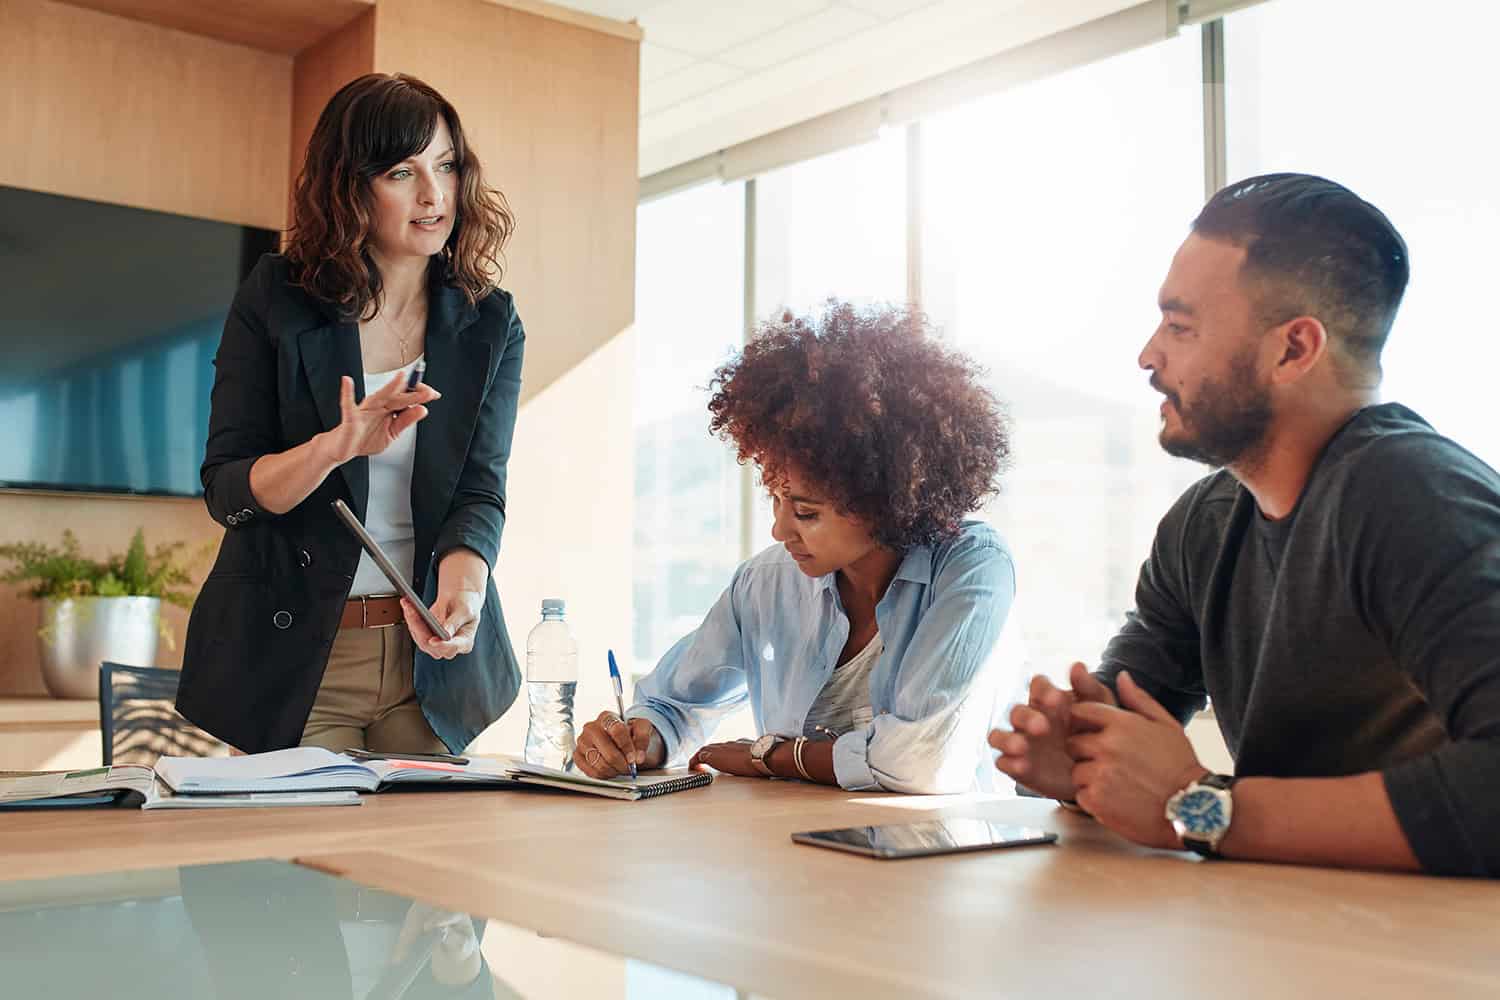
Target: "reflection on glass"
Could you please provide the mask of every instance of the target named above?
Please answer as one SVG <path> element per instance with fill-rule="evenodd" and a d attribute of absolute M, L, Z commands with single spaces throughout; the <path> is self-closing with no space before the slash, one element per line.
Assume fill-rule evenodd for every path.
<path fill-rule="evenodd" d="M 1412 255 L 1410 284 L 1384 354 L 1384 397 L 1407 405 L 1493 466 L 1500 466 L 1500 426 L 1492 412 L 1494 371 L 1500 363 L 1500 342 L 1490 310 L 1494 234 L 1500 226 L 1500 131 L 1485 125 L 1496 83 L 1492 41 L 1500 31 L 1500 4 L 1473 1 L 1444 6 L 1441 18 L 1408 4 L 1374 4 L 1358 0 L 1280 0 L 1230 16 L 1225 23 L 1228 168 L 1231 178 L 1284 170 L 1320 174 L 1345 185 L 1383 210 L 1405 237 Z M 1346 44 L 1356 24 L 1360 44 Z"/>
<path fill-rule="evenodd" d="M 725 585 L 739 556 L 740 508 L 739 469 L 729 448 L 708 434 L 707 386 L 713 372 L 743 341 L 744 185 L 710 184 L 641 205 L 638 216 L 635 518 L 634 673 L 647 673 L 671 644 L 697 626 Z"/>
<path fill-rule="evenodd" d="M 1159 399 L 1136 364 L 1138 353 L 1157 324 L 1156 291 L 1202 200 L 1200 44 L 1196 28 L 1173 39 L 1004 92 L 936 117 L 923 125 L 924 308 L 959 347 L 977 357 L 991 372 L 992 386 L 1012 414 L 1015 463 L 1000 496 L 986 512 L 1012 545 L 1019 573 L 1016 613 L 1034 670 L 1057 674 L 1075 659 L 1094 659 L 1133 605 L 1134 583 L 1157 522 L 1184 488 L 1207 470 L 1163 455 L 1156 441 Z"/>
<path fill-rule="evenodd" d="M 253 1000 L 409 1000 L 587 996 L 704 1000 L 737 996 L 731 987 L 600 952 L 506 924 L 451 911 L 293 865 L 260 861 L 95 876 L 0 883 L 0 926 L 5 996 L 87 1000 L 102 997 L 136 1000 L 182 997 Z"/>

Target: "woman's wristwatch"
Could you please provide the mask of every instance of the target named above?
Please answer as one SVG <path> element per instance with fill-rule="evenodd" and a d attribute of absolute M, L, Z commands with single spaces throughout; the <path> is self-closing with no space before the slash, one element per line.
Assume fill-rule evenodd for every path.
<path fill-rule="evenodd" d="M 773 733 L 768 733 L 755 740 L 750 747 L 750 763 L 758 772 L 767 777 L 776 777 L 766 760 L 775 747 L 787 741 L 788 737 Z"/>

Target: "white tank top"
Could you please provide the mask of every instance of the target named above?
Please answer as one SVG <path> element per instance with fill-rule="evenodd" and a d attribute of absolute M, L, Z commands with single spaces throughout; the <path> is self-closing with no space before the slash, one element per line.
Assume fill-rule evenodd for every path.
<path fill-rule="evenodd" d="M 415 548 L 414 525 L 411 501 L 411 487 L 417 435 L 415 426 L 405 430 L 383 453 L 369 457 L 369 495 L 364 525 L 398 568 L 409 575 L 414 571 Z M 394 593 L 395 589 L 371 558 L 362 551 L 350 596 Z M 408 365 L 393 371 L 364 374 L 365 395 L 370 395 L 382 388 L 398 375 L 410 371 Z"/>

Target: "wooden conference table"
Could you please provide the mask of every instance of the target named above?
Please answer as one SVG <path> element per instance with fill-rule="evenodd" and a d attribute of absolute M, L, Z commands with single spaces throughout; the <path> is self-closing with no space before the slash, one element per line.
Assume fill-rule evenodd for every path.
<path fill-rule="evenodd" d="M 92 811 L 0 816 L 0 879 L 26 879 L 261 858 L 286 859 L 443 907 L 495 918 L 586 946 L 663 965 L 769 997 L 1000 996 L 1096 997 L 1500 996 L 1500 883 L 1199 860 L 1190 855 L 1137 849 L 1087 819 L 1035 800 L 858 795 L 795 783 L 721 777 L 711 786 L 636 804 L 539 790 L 366 796 L 363 807 L 185 812 Z M 883 862 L 790 843 L 793 831 L 853 825 L 901 823 L 938 815 L 968 815 L 1038 826 L 1060 833 L 1060 845 Z"/>

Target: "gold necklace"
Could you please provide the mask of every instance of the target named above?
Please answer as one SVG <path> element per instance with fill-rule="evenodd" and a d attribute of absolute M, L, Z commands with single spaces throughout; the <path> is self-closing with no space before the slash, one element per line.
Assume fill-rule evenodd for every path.
<path fill-rule="evenodd" d="M 406 336 L 397 329 L 396 334 L 400 351 L 400 366 L 404 366 L 407 362 L 407 345 Z M 421 325 L 421 318 L 418 322 L 410 324 L 407 333 L 415 333 L 416 329 Z"/>

